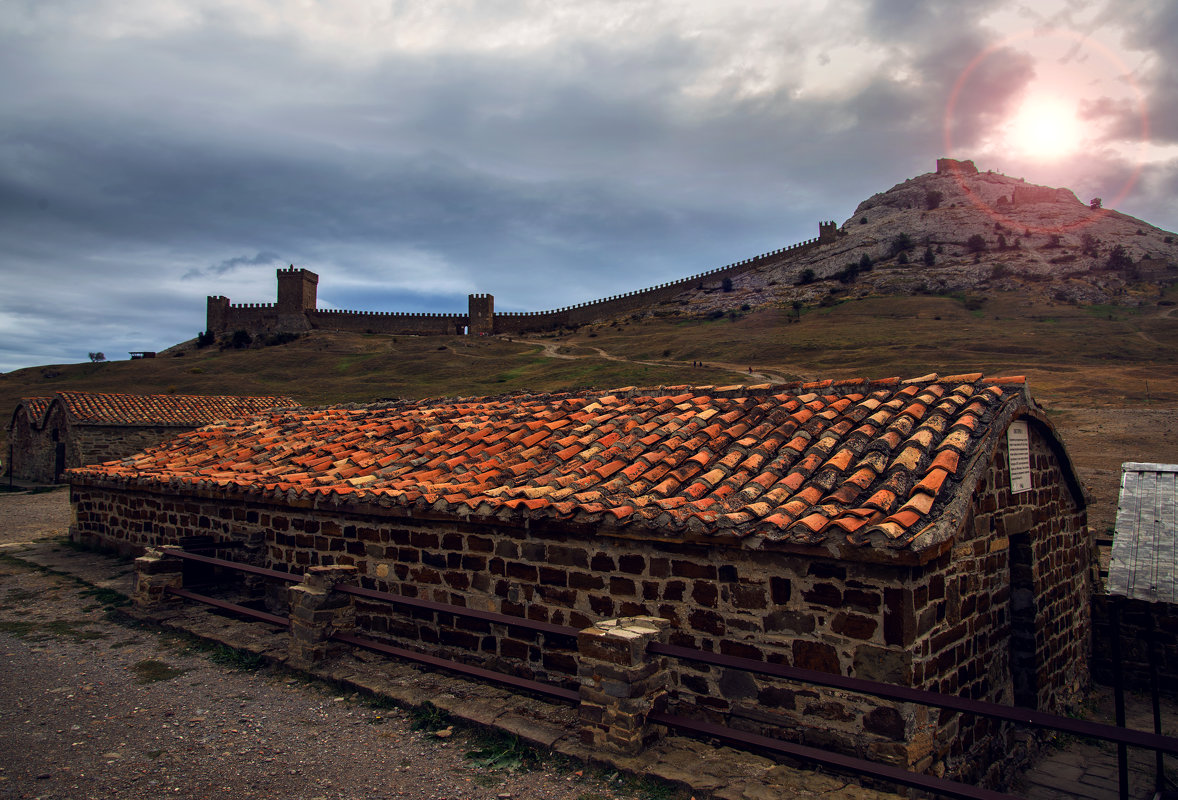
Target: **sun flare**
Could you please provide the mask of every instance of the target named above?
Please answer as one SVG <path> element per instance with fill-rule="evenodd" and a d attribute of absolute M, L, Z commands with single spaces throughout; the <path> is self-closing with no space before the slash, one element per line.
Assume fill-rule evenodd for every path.
<path fill-rule="evenodd" d="M 1010 121 L 1005 139 L 1011 149 L 1022 155 L 1040 160 L 1055 160 L 1074 155 L 1081 146 L 1082 138 L 1081 124 L 1073 109 L 1058 100 L 1040 96 L 1029 98 Z"/>

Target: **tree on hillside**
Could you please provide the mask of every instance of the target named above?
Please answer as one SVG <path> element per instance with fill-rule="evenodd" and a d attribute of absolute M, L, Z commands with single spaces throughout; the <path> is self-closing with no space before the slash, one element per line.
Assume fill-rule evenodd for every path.
<path fill-rule="evenodd" d="M 106 360 L 106 358 L 103 352 L 89 352 L 88 355 L 91 362 L 102 362 Z"/>
<path fill-rule="evenodd" d="M 984 237 L 979 234 L 974 234 L 967 239 L 966 246 L 968 252 L 977 254 L 985 251 L 987 247 Z"/>
<path fill-rule="evenodd" d="M 1081 251 L 1083 255 L 1094 257 L 1098 256 L 1099 252 L 1099 240 L 1090 233 L 1084 233 L 1081 242 Z"/>
<path fill-rule="evenodd" d="M 1102 198 L 1097 197 L 1090 200 L 1090 210 L 1098 210 L 1102 208 Z"/>
<path fill-rule="evenodd" d="M 913 249 L 915 245 L 910 235 L 905 232 L 902 232 L 894 238 L 890 244 L 889 255 L 894 256 Z"/>
<path fill-rule="evenodd" d="M 944 196 L 942 192 L 935 190 L 926 191 L 925 200 L 926 208 L 929 210 L 934 210 L 938 208 L 943 200 Z"/>
<path fill-rule="evenodd" d="M 722 281 L 721 287 L 723 292 L 728 293 L 733 290 L 733 283 L 731 277 L 725 277 Z"/>
<path fill-rule="evenodd" d="M 874 263 L 872 259 L 868 253 L 863 253 L 858 263 L 858 267 L 859 271 L 871 271 Z"/>
<path fill-rule="evenodd" d="M 806 285 L 814 282 L 816 275 L 813 269 L 807 268 L 802 271 L 799 276 L 797 281 L 797 285 Z"/>
<path fill-rule="evenodd" d="M 934 252 L 930 246 L 926 246 L 923 256 L 923 262 L 926 266 L 930 267 L 935 265 L 936 258 L 935 257 Z"/>

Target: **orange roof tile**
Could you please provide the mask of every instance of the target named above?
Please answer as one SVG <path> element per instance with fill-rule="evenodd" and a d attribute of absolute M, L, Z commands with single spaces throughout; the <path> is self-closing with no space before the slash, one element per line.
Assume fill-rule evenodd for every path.
<path fill-rule="evenodd" d="M 216 421 L 241 418 L 273 408 L 298 406 L 290 397 L 269 396 L 146 395 L 65 391 L 56 393 L 50 400 L 60 404 L 68 420 L 75 425 L 111 425 L 177 427 L 199 427 Z"/>
<path fill-rule="evenodd" d="M 71 471 L 73 483 L 118 483 L 173 492 L 189 487 L 276 495 L 279 502 L 295 500 L 294 491 L 347 495 L 337 502 L 380 506 L 393 515 L 400 506 L 461 517 L 494 514 L 498 520 L 570 520 L 670 538 L 720 539 L 815 544 L 826 540 L 903 547 L 922 546 L 915 538 L 953 497 L 966 476 L 957 469 L 999 438 L 993 427 L 1035 407 L 1022 384 L 1004 387 L 969 373 L 949 379 L 822 381 L 795 387 L 683 387 L 617 390 L 603 395 L 563 393 L 315 408 L 276 408 L 249 418 L 218 422 L 126 459 Z"/>

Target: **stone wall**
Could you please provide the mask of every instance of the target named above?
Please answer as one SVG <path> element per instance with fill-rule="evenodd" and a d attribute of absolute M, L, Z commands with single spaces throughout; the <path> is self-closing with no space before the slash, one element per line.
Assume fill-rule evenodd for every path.
<path fill-rule="evenodd" d="M 55 447 L 48 429 L 36 429 L 23 413 L 15 417 L 8 432 L 11 456 L 6 465 L 5 474 L 11 474 L 14 478 L 41 483 L 50 483 L 54 480 Z"/>
<path fill-rule="evenodd" d="M 265 543 L 260 559 L 275 569 L 300 572 L 313 565 L 354 564 L 363 585 L 384 591 L 581 628 L 612 617 L 650 615 L 671 621 L 670 642 L 714 652 L 1009 703 L 1014 697 L 1012 672 L 1032 674 L 1037 707 L 1060 712 L 1086 684 L 1088 547 L 1082 519 L 1054 452 L 1038 434 L 1031 435 L 1035 490 L 1011 494 L 1003 448 L 995 455 L 956 538 L 925 562 L 866 551 L 863 560 L 838 560 L 819 550 L 804 554 L 698 544 L 642 541 L 533 523 L 529 529 L 498 522 L 392 518 L 388 509 L 359 505 L 334 506 L 332 499 L 292 499 L 287 507 L 240 499 L 214 487 L 190 498 L 77 485 L 73 491 L 75 538 L 137 550 L 194 534 Z M 678 713 L 915 768 L 974 776 L 974 762 L 990 766 L 989 782 L 999 782 L 1016 761 L 1005 729 L 956 715 L 681 661 L 675 665 L 672 696 Z M 387 604 L 357 599 L 357 630 L 523 675 L 576 687 L 575 641 L 429 612 L 402 613 Z M 1011 540 L 1022 536 L 1035 557 L 1023 578 L 1031 588 L 1027 654 L 1012 660 Z"/>
<path fill-rule="evenodd" d="M 522 334 L 584 325 L 645 309 L 700 286 L 718 287 L 724 279 L 790 259 L 837 239 L 837 225 L 833 222 L 819 222 L 819 237 L 672 282 L 554 310 L 533 312 L 495 313 L 493 296 L 486 294 L 469 295 L 467 314 L 421 314 L 397 312 L 366 312 L 346 310 L 320 310 L 315 308 L 318 276 L 306 270 L 278 269 L 279 303 L 233 304 L 224 296 L 207 297 L 206 329 L 218 335 L 244 329 L 252 334 L 303 331 L 316 328 L 345 331 L 409 335 L 462 335 L 470 327 L 473 334 Z"/>
<path fill-rule="evenodd" d="M 468 324 L 468 316 L 463 314 L 420 314 L 393 312 L 365 312 L 342 310 L 311 310 L 306 313 L 306 318 L 311 328 L 366 333 L 377 333 L 397 335 L 462 335 Z"/>

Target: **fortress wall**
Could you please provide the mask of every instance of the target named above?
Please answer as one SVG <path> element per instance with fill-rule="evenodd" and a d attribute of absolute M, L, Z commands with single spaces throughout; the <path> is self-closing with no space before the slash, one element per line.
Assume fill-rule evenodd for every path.
<path fill-rule="evenodd" d="M 648 288 L 559 309 L 539 312 L 496 312 L 494 319 L 494 329 L 496 333 L 514 334 L 550 330 L 561 327 L 573 327 L 612 318 L 626 313 L 645 309 L 655 304 L 672 300 L 684 292 L 702 287 L 718 287 L 724 279 L 728 278 L 799 255 L 816 247 L 821 241 L 816 238 L 798 244 L 671 282 Z"/>
<path fill-rule="evenodd" d="M 411 335 L 448 335 L 461 334 L 469 323 L 466 314 L 420 314 L 396 312 L 365 312 L 341 310 L 317 310 L 306 311 L 306 317 L 312 329 L 325 329 L 354 332 Z"/>

